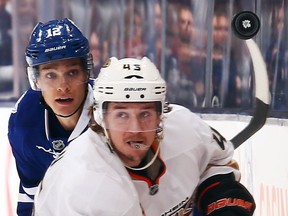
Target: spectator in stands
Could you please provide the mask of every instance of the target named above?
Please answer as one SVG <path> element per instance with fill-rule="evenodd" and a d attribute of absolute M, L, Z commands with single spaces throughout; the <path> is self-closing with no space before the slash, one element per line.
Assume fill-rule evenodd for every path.
<path fill-rule="evenodd" d="M 135 9 L 128 7 L 126 11 L 125 12 L 125 48 L 126 56 L 129 57 L 143 57 L 146 53 L 146 44 L 144 40 L 144 29 L 143 22 L 141 14 L 139 10 L 135 8 Z"/>
<path fill-rule="evenodd" d="M 285 63 L 285 54 L 287 47 L 286 37 L 284 37 L 285 33 L 284 29 L 285 23 L 285 10 L 284 5 L 280 4 L 273 4 L 272 13 L 271 31 L 270 44 L 267 51 L 266 56 L 267 69 L 269 74 L 269 81 L 270 81 L 269 85 L 272 96 L 272 108 L 280 110 L 283 109 L 288 110 L 288 100 L 287 96 L 288 88 L 287 82 L 288 78 L 288 74 L 287 69 Z"/>
<path fill-rule="evenodd" d="M 227 107 L 232 107 L 239 106 L 241 102 L 241 98 L 239 98 L 239 89 L 241 89 L 240 83 L 240 79 L 238 74 L 235 56 L 234 50 L 229 42 L 229 20 L 225 11 L 219 11 L 215 11 L 213 19 L 213 38 L 212 67 L 212 105 L 216 106 Z"/>
<path fill-rule="evenodd" d="M 11 14 L 7 11 L 6 6 L 7 0 L 0 0 L 0 66 L 9 65 L 13 64 L 12 63 L 12 39 L 11 35 L 12 27 L 12 23 Z"/>
<path fill-rule="evenodd" d="M 171 42 L 171 48 L 172 56 L 169 67 L 170 70 L 168 71 L 167 80 L 169 89 L 174 89 L 168 92 L 168 100 L 174 103 L 178 103 L 187 107 L 190 108 L 197 106 L 202 106 L 203 101 L 204 97 L 204 86 L 205 64 L 205 53 L 203 48 L 195 46 L 199 41 L 198 40 L 199 30 L 196 25 L 192 12 L 192 8 L 188 5 L 184 4 L 179 4 L 178 8 L 177 25 L 178 28 L 176 37 Z"/>
<path fill-rule="evenodd" d="M 147 55 L 157 66 L 161 71 L 161 56 L 163 48 L 162 47 L 162 29 L 163 31 L 162 24 L 163 26 L 162 20 L 162 16 L 161 1 L 157 0 L 153 6 L 152 9 L 153 9 L 151 15 L 151 25 L 149 25 L 148 33 L 149 35 L 147 51 Z M 165 56 L 169 55 L 169 53 L 165 52 Z"/>

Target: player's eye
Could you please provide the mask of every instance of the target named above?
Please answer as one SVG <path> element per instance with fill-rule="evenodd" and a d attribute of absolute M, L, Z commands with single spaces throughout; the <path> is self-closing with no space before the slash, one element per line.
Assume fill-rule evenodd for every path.
<path fill-rule="evenodd" d="M 50 72 L 45 74 L 45 78 L 50 79 L 54 79 L 58 76 L 54 73 Z"/>
<path fill-rule="evenodd" d="M 140 116 L 143 120 L 143 118 L 147 118 L 151 116 L 151 113 L 147 111 L 142 112 L 140 114 Z"/>
<path fill-rule="evenodd" d="M 117 112 L 117 118 L 123 119 L 128 118 L 128 117 L 127 113 L 123 112 L 119 112 L 118 114 Z"/>
<path fill-rule="evenodd" d="M 69 71 L 68 75 L 72 77 L 73 76 L 77 76 L 79 74 L 79 70 L 75 70 L 77 69 Z"/>

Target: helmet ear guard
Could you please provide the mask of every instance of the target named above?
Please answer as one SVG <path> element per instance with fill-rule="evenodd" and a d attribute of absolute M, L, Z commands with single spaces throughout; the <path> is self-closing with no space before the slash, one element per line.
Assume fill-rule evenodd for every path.
<path fill-rule="evenodd" d="M 32 67 L 28 66 L 27 69 L 27 74 L 29 82 L 30 85 L 33 90 L 37 91 L 41 91 L 42 90 L 38 87 L 37 82 L 37 77 L 39 73 L 37 68 L 36 67 Z"/>
<path fill-rule="evenodd" d="M 98 125 L 103 126 L 102 122 L 103 118 L 103 116 L 102 107 L 99 106 L 99 102 L 98 104 L 97 102 L 94 98 L 93 111 L 93 116 L 95 121 Z"/>

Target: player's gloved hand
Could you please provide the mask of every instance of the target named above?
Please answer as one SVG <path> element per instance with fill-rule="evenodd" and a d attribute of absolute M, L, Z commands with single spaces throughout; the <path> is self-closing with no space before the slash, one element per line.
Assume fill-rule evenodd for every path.
<path fill-rule="evenodd" d="M 201 210 L 204 215 L 215 216 L 252 216 L 255 209 L 255 202 L 252 196 L 246 188 L 241 184 L 234 179 L 234 176 L 231 172 L 230 174 L 220 175 L 214 176 L 206 180 L 198 187 L 198 191 L 196 197 L 197 206 Z"/>

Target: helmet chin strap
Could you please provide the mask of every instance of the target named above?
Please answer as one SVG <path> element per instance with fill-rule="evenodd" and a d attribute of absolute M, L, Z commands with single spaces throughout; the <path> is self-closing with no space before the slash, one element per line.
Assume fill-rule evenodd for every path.
<path fill-rule="evenodd" d="M 162 123 L 161 126 L 158 127 L 156 131 L 158 135 L 156 138 L 158 146 L 157 145 L 157 149 L 153 157 L 145 166 L 136 168 L 134 167 L 129 166 L 122 161 L 124 166 L 129 169 L 134 170 L 143 170 L 147 168 L 153 164 L 157 157 L 159 153 L 160 149 L 160 143 L 162 139 L 163 135 L 163 132 Z M 110 139 L 104 123 L 102 120 L 101 125 L 104 130 L 104 134 L 106 138 L 106 143 L 112 153 L 114 152 L 114 150 L 111 144 L 111 140 Z M 152 146 L 144 146 L 141 144 L 135 143 L 131 146 L 133 147 L 137 150 L 147 150 Z M 138 145 L 139 145 L 139 147 L 135 147 Z"/>
<path fill-rule="evenodd" d="M 123 165 L 127 168 L 133 170 L 143 170 L 147 168 L 153 164 L 157 157 L 159 153 L 160 149 L 160 141 L 158 141 L 157 144 L 158 144 L 157 149 L 153 157 L 150 162 L 145 165 L 145 166 L 137 168 L 131 167 L 126 164 L 122 161 Z M 111 144 L 111 142 L 106 129 L 104 126 L 103 130 L 104 128 L 104 133 L 106 137 L 106 143 L 112 153 L 114 152 L 114 150 Z M 147 150 L 151 147 L 150 145 L 147 149 L 147 147 L 141 149 L 143 150 Z M 135 149 L 137 149 L 136 147 Z"/>
<path fill-rule="evenodd" d="M 143 170 L 147 168 L 153 164 L 157 157 L 159 153 L 160 147 L 160 142 L 158 142 L 158 146 L 156 151 L 153 157 L 150 162 L 145 165 L 145 166 L 137 168 L 129 166 L 125 164 L 123 165 L 127 168 L 133 170 Z"/>
<path fill-rule="evenodd" d="M 153 164 L 157 157 L 159 153 L 160 149 L 160 144 L 163 138 L 163 122 L 160 122 L 160 123 L 157 129 L 156 130 L 157 136 L 156 134 L 156 139 L 157 145 L 158 143 L 157 149 L 153 157 L 150 161 L 149 163 L 148 163 L 144 166 L 136 168 L 134 167 L 129 166 L 125 164 L 123 165 L 127 168 L 131 170 L 143 170 L 147 168 Z M 139 146 L 139 150 L 144 150 L 145 147 L 141 146 Z M 135 146 L 133 147 L 137 149 L 137 147 Z M 149 148 L 151 147 L 150 145 Z"/>

